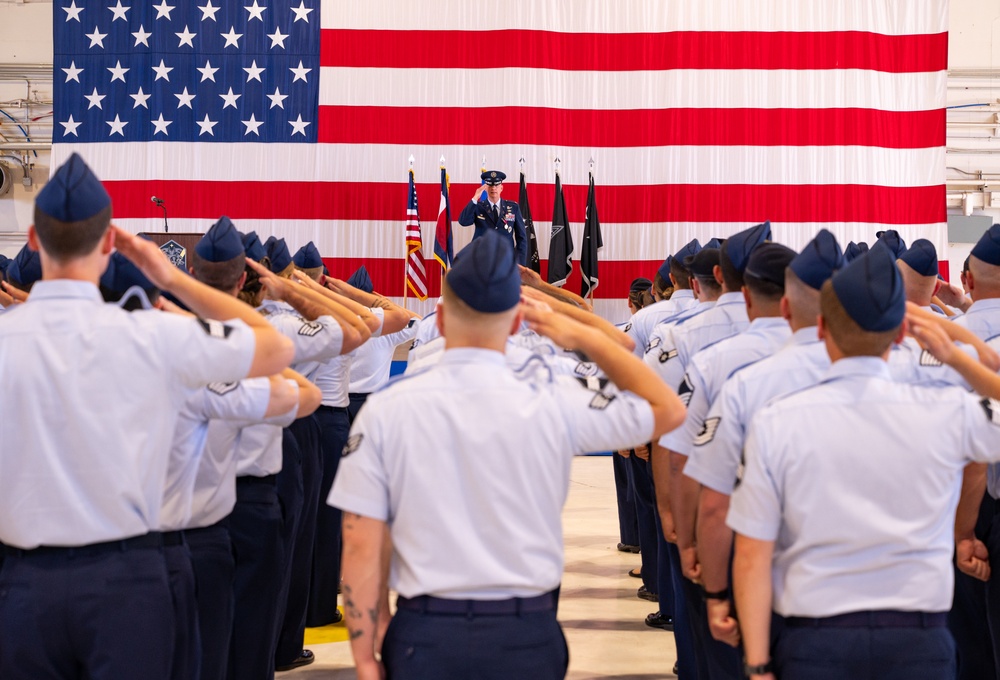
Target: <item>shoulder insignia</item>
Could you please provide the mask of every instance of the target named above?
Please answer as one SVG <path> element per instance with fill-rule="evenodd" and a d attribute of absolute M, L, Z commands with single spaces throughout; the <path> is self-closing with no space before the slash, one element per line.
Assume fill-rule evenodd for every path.
<path fill-rule="evenodd" d="M 623 329 L 622 329 L 624 333 L 628 333 L 631 329 L 633 324 L 630 320 L 624 327 Z"/>
<path fill-rule="evenodd" d="M 574 371 L 577 375 L 586 377 L 598 375 L 599 370 L 596 364 L 589 362 L 581 361 L 575 367 Z"/>
<path fill-rule="evenodd" d="M 342 453 L 342 457 L 346 457 L 355 452 L 359 447 L 363 439 L 363 433 L 358 433 L 350 436 L 344 446 Z"/>
<path fill-rule="evenodd" d="M 659 354 L 658 358 L 660 363 L 665 363 L 669 360 L 677 357 L 678 353 L 676 349 L 669 350 L 662 350 Z"/>
<path fill-rule="evenodd" d="M 602 392 L 606 388 L 610 381 L 606 378 L 599 378 L 592 376 L 584 378 L 575 378 L 584 388 L 594 392 Z"/>
<path fill-rule="evenodd" d="M 737 469 L 737 474 L 734 485 L 734 490 L 740 486 L 742 482 L 745 471 L 746 464 L 745 457 L 745 453 L 741 449 L 741 453 L 739 465 Z"/>
<path fill-rule="evenodd" d="M 309 337 L 315 336 L 323 330 L 323 325 L 315 321 L 304 321 L 304 322 L 298 331 L 298 335 Z"/>
<path fill-rule="evenodd" d="M 980 403 L 988 419 L 995 425 L 1000 425 L 1000 401 L 990 398 L 985 398 L 980 401 Z"/>
<path fill-rule="evenodd" d="M 208 320 L 200 318 L 197 318 L 198 323 L 200 324 L 205 332 L 212 337 L 221 339 L 228 338 L 232 331 L 232 327 L 215 320 Z"/>
<path fill-rule="evenodd" d="M 218 395 L 222 396 L 235 390 L 238 386 L 238 382 L 214 382 L 207 385 L 208 390 Z"/>
<path fill-rule="evenodd" d="M 651 338 L 649 343 L 646 347 L 644 352 L 648 352 L 656 348 L 661 344 L 662 340 L 659 336 L 654 336 L 656 337 Z"/>
<path fill-rule="evenodd" d="M 678 396 L 686 408 L 689 405 L 694 391 L 692 386 L 690 384 L 687 376 L 686 375 L 678 389 Z"/>
<path fill-rule="evenodd" d="M 919 360 L 919 365 L 927 367 L 939 367 L 944 364 L 936 358 L 927 350 L 922 350 Z"/>
<path fill-rule="evenodd" d="M 411 328 L 416 325 L 416 323 L 420 320 L 416 317 L 412 317 L 409 321 L 406 326 L 406 328 Z"/>
<path fill-rule="evenodd" d="M 693 446 L 702 446 L 711 442 L 714 438 L 721 420 L 721 417 L 712 417 L 714 418 L 709 418 L 705 421 L 701 430 L 697 436 L 693 440 Z"/>
<path fill-rule="evenodd" d="M 611 402 L 616 398 L 615 395 L 608 395 L 601 392 L 597 392 L 591 401 L 589 405 L 590 408 L 596 410 L 605 410 Z"/>

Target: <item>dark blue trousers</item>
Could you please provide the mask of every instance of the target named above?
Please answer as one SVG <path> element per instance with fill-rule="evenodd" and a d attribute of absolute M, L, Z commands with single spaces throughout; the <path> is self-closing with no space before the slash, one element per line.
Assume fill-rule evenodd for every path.
<path fill-rule="evenodd" d="M 309 627 L 328 625 L 336 620 L 341 557 L 342 517 L 340 511 L 325 503 L 332 487 L 349 431 L 349 420 L 346 408 L 337 408 L 322 406 L 315 414 L 320 426 L 320 442 L 322 477 L 318 500 L 318 510 L 316 524 L 316 537 L 313 551 L 311 583 L 306 620 Z"/>
<path fill-rule="evenodd" d="M 271 680 L 274 674 L 275 628 L 278 609 L 278 598 L 285 567 L 285 549 L 282 539 L 284 520 L 273 477 L 264 478 L 244 477 L 237 478 L 237 501 L 229 520 L 229 526 L 236 566 L 233 585 L 234 597 L 233 623 L 227 677 L 231 680 Z"/>
<path fill-rule="evenodd" d="M 996 657 L 1000 647 L 995 643 L 991 628 L 990 613 L 988 609 L 988 590 L 992 590 L 988 584 L 960 572 L 956 567 L 953 605 L 949 615 L 948 624 L 956 643 L 959 680 L 980 680 L 1000 677 L 996 665 Z M 975 531 L 978 538 L 986 543 L 991 552 L 991 561 L 994 557 L 992 551 L 996 547 L 990 544 L 990 536 L 993 526 L 997 502 L 985 493 Z M 1000 628 L 1000 610 L 994 610 L 999 613 L 993 617 L 996 625 Z"/>
<path fill-rule="evenodd" d="M 641 563 L 642 582 L 649 592 L 657 593 L 658 553 L 658 542 L 662 532 L 658 530 L 658 518 L 653 484 L 649 462 L 632 455 L 628 460 L 632 468 L 633 492 L 637 517 Z"/>
<path fill-rule="evenodd" d="M 181 542 L 164 545 L 164 557 L 167 568 L 174 612 L 175 630 L 172 677 L 176 680 L 199 680 L 202 650 L 196 599 L 196 588 L 190 553 L 187 545 Z M 178 531 L 170 534 L 176 541 L 181 535 Z"/>
<path fill-rule="evenodd" d="M 773 657 L 777 676 L 781 680 L 953 680 L 955 676 L 955 647 L 951 634 L 946 627 L 918 628 L 822 628 L 784 626 L 778 634 Z"/>
<path fill-rule="evenodd" d="M 275 662 L 276 666 L 288 665 L 302 653 L 309 594 L 321 477 L 318 421 L 312 415 L 295 421 L 289 429 L 297 445 L 300 463 L 302 488 L 301 508 L 293 540 L 294 546 L 291 551 L 291 564 L 288 573 L 288 583 L 285 612 L 279 623 Z"/>
<path fill-rule="evenodd" d="M 348 414 L 350 423 L 353 424 L 354 420 L 367 399 L 370 393 L 350 393 L 349 397 Z"/>
<path fill-rule="evenodd" d="M 75 549 L 6 554 L 0 579 L 0 676 L 5 680 L 67 679 L 110 680 L 166 680 L 170 678 L 174 640 L 174 614 L 163 550 L 157 547 L 104 549 L 103 545 Z"/>
<path fill-rule="evenodd" d="M 559 680 L 565 677 L 568 661 L 568 653 L 564 637 L 554 611 L 495 616 L 461 615 L 442 615 L 399 610 L 391 621 L 383 644 L 382 657 L 388 680 L 508 680 L 512 679 Z"/>
<path fill-rule="evenodd" d="M 211 526 L 185 531 L 195 580 L 198 622 L 202 651 L 200 669 L 201 680 L 224 680 L 226 676 L 233 620 L 233 585 L 235 566 L 232 545 L 226 520 Z"/>
<path fill-rule="evenodd" d="M 708 625 L 707 610 L 701 587 L 686 578 L 682 578 L 686 606 L 700 678 L 704 680 L 741 680 L 744 676 L 742 670 L 742 658 L 739 650 L 716 640 L 712 636 Z"/>
<path fill-rule="evenodd" d="M 629 460 L 613 452 L 611 457 L 613 462 L 613 468 L 615 483 L 621 543 L 632 546 L 639 545 L 639 533 L 635 500 L 631 488 L 630 474 L 631 467 Z"/>

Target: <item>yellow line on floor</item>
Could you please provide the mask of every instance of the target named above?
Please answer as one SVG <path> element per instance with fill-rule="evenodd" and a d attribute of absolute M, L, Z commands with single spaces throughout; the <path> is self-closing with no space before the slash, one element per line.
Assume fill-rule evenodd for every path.
<path fill-rule="evenodd" d="M 338 623 L 316 628 L 307 628 L 305 631 L 304 644 L 306 647 L 312 645 L 347 641 L 349 638 L 347 629 L 343 621 Z"/>

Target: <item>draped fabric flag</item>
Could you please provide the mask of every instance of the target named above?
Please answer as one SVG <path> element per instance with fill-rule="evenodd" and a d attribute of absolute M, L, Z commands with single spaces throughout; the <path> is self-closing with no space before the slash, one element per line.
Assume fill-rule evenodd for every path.
<path fill-rule="evenodd" d="M 442 165 L 441 170 L 441 196 L 435 233 L 434 250 L 434 256 L 445 272 L 451 267 L 454 255 L 449 190 L 449 180 L 446 170 Z"/>
<path fill-rule="evenodd" d="M 521 213 L 525 226 L 527 242 L 527 262 L 526 266 L 537 273 L 540 273 L 540 262 L 538 245 L 536 233 L 530 207 L 525 174 L 521 171 L 520 176 L 520 184 L 518 200 L 519 209 Z"/>
<path fill-rule="evenodd" d="M 418 200 L 414 180 L 414 173 L 411 167 L 409 174 L 409 186 L 405 228 L 405 242 L 407 250 L 407 255 L 405 267 L 405 282 L 408 289 L 420 300 L 426 300 L 428 293 L 427 277 L 422 250 L 422 239 L 418 208 Z"/>
<path fill-rule="evenodd" d="M 596 204 L 594 179 L 592 171 L 589 177 L 589 186 L 587 200 L 580 261 L 582 279 L 581 296 L 587 298 L 591 296 L 598 286 L 599 281 L 598 272 L 598 253 L 603 247 L 603 242 Z"/>
<path fill-rule="evenodd" d="M 558 286 L 564 286 L 572 270 L 573 239 L 570 230 L 560 176 L 557 170 L 555 180 L 555 192 L 552 223 L 550 231 L 549 248 L 549 260 L 547 278 L 548 283 Z"/>
<path fill-rule="evenodd" d="M 945 154 L 948 0 L 804 2 L 797 0 L 654 2 L 647 0 L 509 0 L 500 13 L 494 4 L 461 0 L 335 2 L 331 0 L 280 0 L 137 3 L 123 0 L 54 0 L 55 63 L 54 165 L 77 149 L 104 180 L 113 198 L 116 223 L 132 231 L 162 228 L 151 195 L 165 198 L 173 231 L 202 231 L 224 213 L 242 229 L 285 236 L 293 249 L 313 239 L 335 272 L 349 273 L 364 261 L 380 291 L 402 295 L 398 264 L 408 254 L 398 235 L 399 158 L 414 154 L 425 206 L 438 203 L 437 158 L 447 156 L 453 191 L 465 201 L 476 193 L 483 154 L 491 167 L 511 174 L 523 156 L 526 175 L 547 180 L 531 185 L 538 233 L 548 234 L 554 184 L 547 181 L 554 158 L 562 158 L 562 181 L 573 229 L 582 229 L 589 157 L 601 159 L 602 279 L 597 294 L 616 310 L 635 276 L 651 276 L 665 256 L 693 238 L 722 237 L 769 218 L 777 240 L 799 249 L 821 226 L 831 229 L 841 241 L 873 241 L 876 230 L 895 227 L 908 242 L 922 235 L 946 254 Z M 455 250 L 469 243 L 473 229 L 456 227 Z M 539 244 L 545 274 L 548 238 Z M 513 184 L 503 197 L 517 201 Z"/>

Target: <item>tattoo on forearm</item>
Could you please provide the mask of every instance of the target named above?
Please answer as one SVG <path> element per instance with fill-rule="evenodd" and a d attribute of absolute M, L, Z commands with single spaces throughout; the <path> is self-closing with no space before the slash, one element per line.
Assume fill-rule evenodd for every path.
<path fill-rule="evenodd" d="M 368 611 L 370 619 L 373 625 L 377 625 L 378 621 L 379 614 L 378 612 L 378 608 L 369 608 Z"/>

